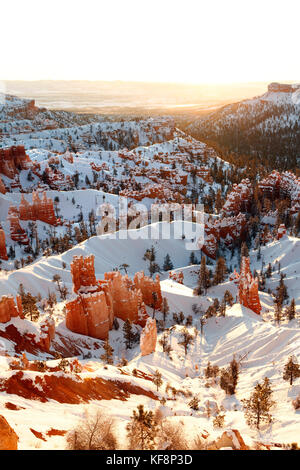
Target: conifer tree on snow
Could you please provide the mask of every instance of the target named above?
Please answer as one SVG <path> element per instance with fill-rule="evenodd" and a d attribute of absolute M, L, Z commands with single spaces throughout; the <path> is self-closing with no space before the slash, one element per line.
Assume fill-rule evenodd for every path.
<path fill-rule="evenodd" d="M 137 410 L 133 410 L 133 414 L 127 426 L 127 436 L 129 443 L 130 449 L 135 450 L 153 450 L 155 447 L 155 441 L 158 431 L 157 424 L 154 415 L 152 411 L 146 411 L 143 405 L 138 405 Z"/>
<path fill-rule="evenodd" d="M 163 321 L 165 322 L 170 310 L 168 302 L 166 297 L 163 297 L 162 306 L 161 310 L 163 315 Z"/>
<path fill-rule="evenodd" d="M 200 267 L 198 282 L 198 285 L 196 289 L 196 294 L 200 295 L 204 292 L 205 295 L 206 293 L 210 283 L 209 276 L 209 272 L 206 266 L 206 260 L 205 256 L 202 256 Z"/>
<path fill-rule="evenodd" d="M 188 331 L 186 327 L 185 326 L 181 332 L 181 336 L 182 338 L 181 342 L 177 343 L 183 346 L 185 351 L 185 355 L 187 355 L 188 348 L 189 346 L 193 341 L 193 337 Z"/>
<path fill-rule="evenodd" d="M 128 318 L 123 325 L 123 330 L 125 343 L 126 349 L 131 349 L 132 347 L 132 345 L 135 339 L 135 335 L 132 329 L 132 323 Z"/>
<path fill-rule="evenodd" d="M 164 271 L 168 271 L 173 269 L 173 264 L 169 255 L 170 254 L 166 254 L 165 258 L 164 259 L 163 269 Z"/>
<path fill-rule="evenodd" d="M 227 268 L 225 260 L 223 257 L 219 257 L 217 261 L 213 280 L 213 284 L 216 285 L 225 281 L 226 276 L 227 272 Z"/>
<path fill-rule="evenodd" d="M 153 382 L 156 386 L 157 388 L 157 392 L 163 383 L 162 376 L 162 375 L 157 369 L 153 375 Z"/>
<path fill-rule="evenodd" d="M 190 265 L 198 264 L 198 261 L 196 257 L 194 252 L 192 251 L 190 255 L 189 262 Z"/>
<path fill-rule="evenodd" d="M 294 380 L 299 377 L 300 377 L 300 367 L 297 361 L 297 359 L 292 356 L 290 356 L 288 362 L 285 364 L 283 378 L 284 380 L 289 381 L 290 385 L 292 385 Z"/>
<path fill-rule="evenodd" d="M 224 294 L 224 298 L 223 299 L 226 305 L 232 306 L 234 302 L 233 296 L 232 295 L 230 291 L 228 290 L 226 290 Z"/>
<path fill-rule="evenodd" d="M 107 364 L 113 364 L 113 355 L 114 349 L 110 346 L 108 337 L 105 341 L 103 346 L 104 352 L 100 357 L 100 359 L 104 361 Z"/>
<path fill-rule="evenodd" d="M 239 364 L 234 357 L 230 363 L 228 368 L 222 369 L 221 372 L 220 383 L 220 387 L 227 393 L 225 394 L 231 395 L 235 394 L 238 381 L 240 368 Z"/>
<path fill-rule="evenodd" d="M 249 399 L 242 399 L 245 416 L 246 421 L 249 426 L 255 426 L 259 430 L 262 423 L 263 422 L 271 423 L 272 421 L 271 408 L 276 404 L 271 398 L 272 392 L 269 379 L 266 376 L 262 384 L 258 383 L 255 387 Z"/>
<path fill-rule="evenodd" d="M 295 318 L 296 314 L 295 301 L 294 297 L 291 301 L 290 305 L 287 307 L 286 311 L 286 315 L 289 321 L 291 321 Z"/>

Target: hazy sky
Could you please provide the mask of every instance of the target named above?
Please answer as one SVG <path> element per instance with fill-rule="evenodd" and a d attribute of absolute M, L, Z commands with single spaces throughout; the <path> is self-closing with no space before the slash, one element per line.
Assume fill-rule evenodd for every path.
<path fill-rule="evenodd" d="M 300 0 L 132 0 L 3 0 L 0 7 L 1 29 L 0 78 L 16 80 L 61 79 L 160 81 L 204 83 L 295 80 L 300 82 L 300 59 L 299 48 Z"/>

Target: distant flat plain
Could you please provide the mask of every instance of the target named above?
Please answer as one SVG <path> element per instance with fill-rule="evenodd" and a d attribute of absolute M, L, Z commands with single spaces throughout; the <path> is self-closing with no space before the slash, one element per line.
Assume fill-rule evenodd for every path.
<path fill-rule="evenodd" d="M 82 113 L 113 114 L 145 114 L 149 115 L 160 114 L 195 114 L 202 113 L 229 103 L 252 97 L 263 93 L 266 89 L 266 83 L 250 83 L 215 85 L 207 84 L 146 83 L 142 82 L 103 81 L 44 81 L 5 81 L 1 83 L 7 93 L 22 97 L 35 99 L 38 106 L 53 109 L 62 109 Z"/>

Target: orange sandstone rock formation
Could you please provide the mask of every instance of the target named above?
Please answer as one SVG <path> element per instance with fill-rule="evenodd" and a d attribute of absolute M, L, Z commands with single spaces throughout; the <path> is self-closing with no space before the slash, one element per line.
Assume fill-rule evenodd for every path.
<path fill-rule="evenodd" d="M 160 309 L 162 304 L 162 298 L 160 284 L 160 278 L 157 274 L 154 281 L 151 277 L 145 276 L 144 272 L 137 272 L 134 277 L 134 284 L 136 288 L 141 290 L 143 300 L 145 304 L 152 307 L 156 309 Z"/>
<path fill-rule="evenodd" d="M 261 193 L 266 197 L 272 200 L 279 198 L 286 198 L 290 199 L 291 203 L 290 213 L 295 214 L 299 212 L 300 208 L 300 177 L 291 172 L 287 171 L 280 174 L 277 170 L 274 170 L 265 178 L 259 182 L 259 188 Z"/>
<path fill-rule="evenodd" d="M 128 319 L 134 323 L 144 327 L 148 317 L 144 303 L 157 309 L 161 308 L 162 302 L 162 297 L 160 287 L 159 276 L 154 280 L 146 276 L 141 272 L 135 274 L 133 282 L 127 275 L 123 276 L 117 271 L 105 273 L 104 280 L 96 280 L 94 265 L 94 256 L 91 255 L 85 258 L 81 257 L 74 257 L 71 267 L 71 271 L 73 282 L 73 290 L 78 296 L 66 304 L 66 326 L 72 331 L 77 333 L 94 337 L 98 339 L 106 339 L 109 331 L 112 327 L 114 318 L 117 317 L 125 321 Z"/>
<path fill-rule="evenodd" d="M 8 423 L 4 417 L 0 415 L 0 450 L 17 450 L 18 448 L 18 437 L 14 430 L 12 428 Z"/>
<path fill-rule="evenodd" d="M 146 324 L 142 331 L 140 338 L 140 343 L 141 355 L 143 356 L 148 355 L 154 352 L 156 347 L 157 337 L 157 335 L 156 320 L 149 317 L 147 320 Z"/>
<path fill-rule="evenodd" d="M 22 193 L 19 209 L 19 216 L 21 220 L 38 220 L 42 221 L 51 225 L 57 225 L 57 219 L 55 215 L 54 208 L 53 200 L 47 197 L 45 191 L 41 200 L 37 191 L 32 193 L 32 204 L 29 203 Z"/>
<path fill-rule="evenodd" d="M 2 296 L 0 300 L 0 323 L 5 323 L 11 320 L 11 318 L 16 317 L 24 318 L 23 316 L 23 312 L 21 299 L 18 295 L 16 298 L 17 302 L 17 306 L 15 303 L 14 299 L 12 295 L 8 295 L 6 296 Z"/>
<path fill-rule="evenodd" d="M 0 230 L 0 258 L 4 260 L 8 260 L 6 245 L 5 240 L 5 233 L 1 228 Z"/>
<path fill-rule="evenodd" d="M 45 351 L 49 352 L 51 344 L 51 341 L 54 339 L 55 335 L 55 324 L 54 320 L 50 317 L 47 317 L 40 325 L 40 331 L 41 329 L 40 338 L 38 344 L 41 350 L 45 350 Z"/>
<path fill-rule="evenodd" d="M 205 237 L 205 240 L 203 245 L 201 248 L 202 252 L 209 257 L 215 260 L 217 255 L 218 241 L 213 233 L 211 233 Z"/>
<path fill-rule="evenodd" d="M 246 236 L 247 230 L 247 222 L 245 214 L 240 213 L 236 216 L 228 217 L 223 217 L 219 219 L 211 220 L 207 221 L 205 225 L 205 234 L 203 246 L 199 246 L 204 253 L 211 258 L 215 259 L 217 254 L 218 242 L 222 239 L 227 247 L 231 247 L 234 242 L 238 239 L 240 240 L 244 240 Z"/>
<path fill-rule="evenodd" d="M 6 189 L 1 177 L 0 175 L 0 193 L 4 194 L 6 193 Z"/>
<path fill-rule="evenodd" d="M 95 256 L 91 255 L 84 258 L 81 256 L 74 256 L 73 261 L 71 264 L 71 272 L 73 283 L 73 289 L 75 293 L 78 293 L 79 289 L 83 287 L 93 287 L 93 286 L 97 287 L 97 283 L 95 275 L 94 261 L 94 257 Z"/>
<path fill-rule="evenodd" d="M 244 179 L 238 184 L 234 184 L 232 190 L 228 196 L 226 201 L 223 207 L 223 213 L 227 216 L 236 215 L 240 212 L 247 212 L 250 208 L 253 192 L 251 183 L 248 179 Z"/>
<path fill-rule="evenodd" d="M 224 432 L 223 433 L 213 444 L 209 449 L 212 450 L 218 450 L 224 448 L 230 448 L 233 450 L 249 450 L 249 448 L 245 443 L 239 431 L 235 429 L 231 429 L 233 430 L 228 430 Z"/>
<path fill-rule="evenodd" d="M 285 236 L 287 232 L 286 233 L 286 228 L 284 224 L 281 224 L 278 229 L 277 234 L 277 236 L 278 240 Z"/>
<path fill-rule="evenodd" d="M 258 282 L 257 278 L 253 278 L 252 274 L 250 270 L 250 259 L 247 257 L 242 257 L 240 274 L 239 281 L 239 302 L 246 307 L 254 311 L 255 313 L 260 314 L 261 310 L 261 306 L 258 291 Z"/>
<path fill-rule="evenodd" d="M 89 293 L 83 293 L 78 295 L 74 300 L 67 303 L 66 306 L 67 313 L 66 318 L 66 326 L 72 331 L 84 335 L 90 336 L 102 340 L 107 338 L 110 326 L 109 317 L 109 313 L 104 292 L 93 292 Z"/>
<path fill-rule="evenodd" d="M 11 239 L 22 244 L 27 245 L 29 244 L 29 240 L 27 236 L 26 231 L 21 227 L 19 219 L 19 214 L 17 208 L 14 206 L 10 206 L 7 219 L 10 223 L 10 233 Z"/>
<path fill-rule="evenodd" d="M 24 146 L 14 146 L 7 149 L 0 149 L 0 172 L 9 178 L 13 179 L 16 174 L 18 174 L 18 169 L 27 169 L 30 165 L 32 163 L 30 158 L 25 152 Z"/>
<path fill-rule="evenodd" d="M 180 284 L 183 284 L 184 279 L 184 275 L 182 271 L 175 272 L 171 271 L 169 273 L 169 278 Z"/>
<path fill-rule="evenodd" d="M 128 319 L 134 323 L 144 326 L 146 321 L 147 316 L 145 306 L 144 307 L 143 295 L 140 289 L 131 281 L 127 275 L 122 276 L 120 272 L 110 272 L 105 274 L 105 280 L 111 282 L 111 288 L 113 303 L 113 311 L 115 316 L 125 321 Z"/>

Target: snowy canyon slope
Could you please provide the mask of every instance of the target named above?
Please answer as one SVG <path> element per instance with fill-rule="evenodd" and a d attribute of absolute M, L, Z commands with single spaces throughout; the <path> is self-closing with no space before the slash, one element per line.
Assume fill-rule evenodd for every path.
<path fill-rule="evenodd" d="M 125 429 L 133 410 L 140 403 L 153 410 L 159 407 L 164 415 L 174 422 L 182 422 L 183 429 L 191 442 L 197 435 L 208 434 L 210 440 L 224 432 L 214 429 L 212 422 L 218 408 L 225 414 L 225 429 L 238 429 L 247 445 L 254 446 L 256 441 L 270 445 L 289 443 L 297 441 L 300 416 L 293 408 L 292 401 L 300 391 L 299 378 L 291 388 L 282 378 L 284 365 L 290 355 L 300 355 L 300 333 L 298 321 L 277 326 L 238 304 L 228 309 L 225 317 L 210 318 L 204 328 L 204 336 L 200 335 L 199 315 L 191 312 L 194 303 L 205 310 L 213 298 L 221 299 L 227 288 L 236 296 L 236 286 L 232 281 L 210 288 L 206 296 L 194 297 L 192 288 L 196 281 L 198 266 L 185 267 L 188 254 L 182 241 L 159 240 L 156 247 L 159 262 L 164 251 L 169 251 L 176 267 L 182 266 L 187 285 L 181 285 L 169 279 L 161 280 L 162 294 L 168 298 L 171 312 L 167 321 L 167 326 L 172 324 L 171 315 L 175 311 L 193 315 L 193 325 L 188 329 L 193 336 L 197 327 L 198 334 L 189 348 L 186 357 L 181 342 L 182 326 L 178 325 L 172 328 L 170 335 L 171 354 L 169 359 L 158 342 L 156 352 L 146 357 L 141 357 L 139 346 L 126 352 L 120 331 L 111 330 L 110 343 L 114 349 L 114 365 L 124 356 L 129 360 L 128 365 L 120 367 L 113 365 L 104 366 L 99 359 L 101 348 L 91 359 L 80 361 L 87 368 L 78 376 L 98 378 L 104 380 L 135 384 L 145 391 L 130 393 L 124 401 L 115 398 L 95 400 L 80 404 L 60 403 L 55 399 L 42 404 L 39 399 L 31 400 L 18 394 L 0 393 L 1 412 L 20 436 L 20 448 L 65 448 L 65 436 L 48 434 L 51 428 L 60 431 L 68 431 L 88 412 L 94 413 L 98 408 L 110 414 L 112 409 L 117 410 L 112 414 L 116 420 L 120 446 L 125 446 Z M 105 250 L 105 240 L 95 237 L 78 247 L 77 254 L 92 253 L 96 256 L 96 274 L 101 277 L 101 273 L 118 262 L 131 260 L 130 272 L 146 267 L 141 254 L 147 245 L 144 240 L 133 242 L 129 240 L 116 241 L 108 240 L 106 247 L 118 245 L 120 249 Z M 260 432 L 250 429 L 245 421 L 241 400 L 248 397 L 255 384 L 267 376 L 270 380 L 276 405 L 272 412 L 274 420 L 272 426 L 263 426 Z M 298 240 L 287 237 L 283 241 L 271 243 L 262 249 L 264 259 L 273 263 L 280 260 L 281 267 L 287 274 L 287 284 L 289 293 L 296 286 L 295 273 L 298 269 L 297 254 L 300 248 Z M 241 371 L 236 394 L 230 398 L 212 380 L 204 379 L 204 369 L 208 361 L 221 367 L 227 366 L 234 354 L 241 360 Z M 42 268 L 38 261 L 29 273 L 29 267 L 21 270 L 25 280 L 30 277 L 31 288 L 38 284 L 41 291 L 46 292 L 51 283 L 52 268 L 60 265 L 63 258 L 67 262 L 75 252 L 73 248 L 62 257 L 49 257 Z M 162 374 L 163 386 L 157 391 L 153 383 L 144 377 L 150 377 L 157 370 Z M 9 377 L 13 372 L 7 370 L 7 359 L 1 358 L 1 377 Z M 192 411 L 188 404 L 193 396 L 197 396 L 200 402 L 198 411 Z M 167 384 L 179 390 L 175 399 L 164 390 Z M 34 379 L 39 373 L 26 371 L 26 379 Z M 6 408 L 7 401 L 21 408 L 17 411 Z M 167 398 L 165 404 L 161 406 L 154 395 Z M 18 285 L 15 278 L 10 276 L 9 287 Z M 253 266 L 256 262 L 257 252 L 251 252 Z M 43 439 L 36 437 L 29 428 L 40 433 Z M 121 250 L 131 257 L 120 259 Z M 80 335 L 73 334 L 73 341 L 79 341 Z M 52 367 L 58 362 L 51 360 L 46 363 Z M 65 281 L 70 279 L 68 267 Z M 275 282 L 277 272 L 269 283 Z M 132 373 L 134 369 L 139 370 L 138 375 Z M 206 414 L 209 406 L 211 417 Z M 299 297 L 295 300 L 299 307 Z M 153 397 L 147 396 L 152 391 Z"/>
<path fill-rule="evenodd" d="M 153 411 L 158 407 L 172 421 L 180 422 L 191 442 L 198 435 L 208 435 L 211 440 L 224 431 L 213 429 L 213 419 L 218 411 L 225 414 L 225 429 L 239 429 L 246 443 L 253 447 L 256 440 L 267 444 L 299 442 L 299 412 L 293 408 L 292 401 L 300 392 L 299 378 L 291 388 L 282 378 L 284 365 L 290 355 L 299 356 L 300 346 L 299 318 L 275 326 L 273 295 L 282 273 L 286 274 L 285 282 L 290 298 L 295 297 L 297 311 L 300 307 L 298 280 L 300 273 L 300 239 L 286 236 L 261 248 L 261 259 L 256 251 L 250 251 L 251 269 L 258 271 L 272 262 L 273 272 L 260 296 L 263 309 L 261 317 L 237 303 L 226 311 L 225 318 L 219 316 L 208 319 L 201 337 L 200 313 L 194 313 L 193 304 L 204 313 L 216 298 L 221 301 L 227 289 L 237 301 L 237 285 L 229 281 L 209 288 L 206 296 L 194 296 L 193 291 L 199 275 L 199 265 L 189 266 L 190 251 L 186 245 L 194 236 L 160 238 L 159 233 L 170 226 L 160 222 L 138 229 L 117 233 L 116 240 L 107 235 L 93 236 L 55 256 L 39 252 L 37 258 L 20 269 L 13 270 L 13 258 L 3 262 L 0 274 L 0 295 L 17 294 L 21 282 L 27 291 L 44 298 L 54 291 L 59 299 L 52 312 L 56 325 L 56 334 L 50 354 L 32 350 L 27 355 L 32 364 L 37 360 L 46 360 L 46 368 L 56 368 L 59 361 L 53 358 L 56 351 L 70 358 L 78 357 L 82 368 L 80 372 L 24 370 L 20 373 L 12 368 L 13 358 L 0 353 L 0 414 L 6 417 L 19 436 L 19 448 L 66 448 L 66 433 L 87 413 L 102 409 L 115 418 L 121 448 L 125 446 L 125 428 L 133 411 L 140 402 Z M 201 186 L 200 195 L 204 197 L 221 189 L 220 184 L 191 171 L 191 163 L 206 167 L 209 173 L 213 167 L 224 176 L 232 167 L 223 162 L 212 148 L 187 136 L 174 128 L 168 119 L 124 122 L 107 122 L 91 116 L 80 117 L 69 113 L 37 110 L 33 102 L 11 98 L 5 109 L 0 108 L 2 136 L 2 146 L 24 144 L 32 161 L 41 166 L 40 176 L 24 168 L 13 181 L 4 175 L 3 180 L 8 191 L 0 196 L 0 221 L 6 235 L 6 243 L 15 247 L 16 259 L 23 257 L 26 250 L 12 242 L 6 218 L 10 204 L 20 205 L 22 189 L 26 191 L 25 200 L 32 201 L 32 189 L 47 190 L 47 194 L 58 203 L 56 209 L 64 224 L 56 227 L 37 221 L 38 237 L 44 241 L 54 234 L 62 237 L 70 227 L 79 227 L 82 220 L 88 224 L 89 213 L 105 200 L 117 208 L 119 200 L 118 192 L 129 188 L 132 195 L 143 194 L 142 201 L 148 208 L 157 198 L 143 193 L 146 185 L 153 186 L 157 180 L 168 192 L 163 195 L 167 201 L 177 199 L 185 188 L 189 197 Z M 65 325 L 65 302 L 59 298 L 53 276 L 58 274 L 68 290 L 67 301 L 73 297 L 70 265 L 75 255 L 94 255 L 96 279 L 103 279 L 105 272 L 126 267 L 130 278 L 139 270 L 148 271 L 148 264 L 142 257 L 153 244 L 156 252 L 156 261 L 161 269 L 161 289 L 171 308 L 166 323 L 170 337 L 170 358 L 163 352 L 160 340 L 153 355 L 142 357 L 139 345 L 127 350 L 124 343 L 123 322 L 109 332 L 109 341 L 113 349 L 114 365 L 103 365 L 103 341 L 71 332 Z M 259 434 L 245 423 L 241 400 L 248 397 L 256 383 L 266 376 L 270 378 L 276 404 L 273 424 L 262 428 Z M 221 367 L 227 366 L 234 354 L 241 363 L 241 372 L 236 394 L 229 398 L 218 384 L 203 377 L 208 361 Z M 0 327 L 1 331 L 14 325 L 18 331 L 34 334 L 47 313 L 41 310 L 37 323 L 15 318 Z M 181 342 L 183 326 L 174 321 L 173 312 L 192 317 L 192 324 L 187 328 L 194 338 L 185 355 Z M 43 174 L 48 167 L 65 182 L 67 176 L 77 177 L 75 187 L 51 187 L 51 180 L 43 181 Z M 170 273 L 162 271 L 163 260 L 168 252 L 176 271 L 183 271 L 184 283 L 180 284 L 168 278 Z M 239 261 L 235 253 L 224 250 L 227 264 L 238 269 Z M 9 354 L 19 356 L 13 340 L 1 337 Z M 157 370 L 162 374 L 163 385 L 158 391 L 153 383 L 153 373 Z M 189 404 L 194 395 L 199 398 L 199 410 L 193 412 Z M 21 220 L 21 226 L 30 233 L 29 222 Z M 265 97 L 275 107 L 271 94 L 288 92 L 275 91 Z M 162 320 L 162 312 L 155 312 L 158 322 Z M 194 248 L 198 262 L 202 254 Z M 162 339 L 163 332 L 159 329 L 158 340 Z M 293 106 L 285 101 L 279 106 Z M 152 308 L 147 307 L 148 314 L 153 315 Z M 140 334 L 141 327 L 137 326 L 134 331 Z M 208 267 L 214 271 L 214 261 Z"/>

